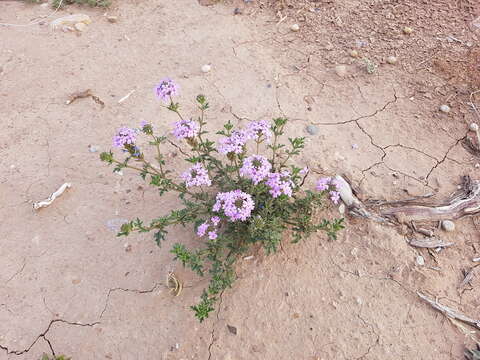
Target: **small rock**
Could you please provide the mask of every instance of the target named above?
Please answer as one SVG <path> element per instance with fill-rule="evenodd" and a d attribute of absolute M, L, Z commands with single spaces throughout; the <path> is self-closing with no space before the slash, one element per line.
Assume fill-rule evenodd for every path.
<path fill-rule="evenodd" d="M 234 15 L 238 15 L 242 14 L 242 10 L 239 8 L 235 8 L 234 11 Z"/>
<path fill-rule="evenodd" d="M 477 163 L 473 166 L 476 168 L 480 168 L 480 163 Z"/>
<path fill-rule="evenodd" d="M 351 145 L 352 149 L 354 149 L 355 150 L 359 148 L 358 144 L 353 144 Z"/>
<path fill-rule="evenodd" d="M 351 252 L 350 252 L 352 256 L 356 258 L 358 254 L 358 247 L 357 249 L 356 247 L 352 249 Z"/>
<path fill-rule="evenodd" d="M 391 64 L 393 65 L 397 63 L 397 58 L 394 56 L 389 56 L 387 59 L 387 63 Z"/>
<path fill-rule="evenodd" d="M 82 281 L 79 279 L 73 279 L 72 282 L 72 284 L 76 285 L 80 283 Z"/>
<path fill-rule="evenodd" d="M 409 35 L 412 33 L 413 33 L 413 28 L 407 26 L 403 28 L 403 33 Z"/>
<path fill-rule="evenodd" d="M 478 124 L 474 123 L 471 123 L 469 126 L 470 131 L 471 131 L 475 132 L 479 130 L 479 128 Z"/>
<path fill-rule="evenodd" d="M 203 65 L 201 68 L 201 70 L 203 73 L 207 73 L 211 71 L 211 65 L 207 64 Z"/>
<path fill-rule="evenodd" d="M 124 244 L 125 251 L 127 252 L 131 252 L 132 250 L 132 246 L 130 244 L 126 243 L 127 244 Z"/>
<path fill-rule="evenodd" d="M 319 131 L 318 127 L 314 125 L 309 125 L 306 127 L 306 131 L 311 135 L 317 135 Z"/>
<path fill-rule="evenodd" d="M 230 333 L 234 335 L 237 335 L 237 328 L 233 326 L 227 324 L 227 327 Z"/>
<path fill-rule="evenodd" d="M 85 23 L 81 22 L 74 24 L 75 29 L 80 32 L 84 32 L 87 28 L 87 25 Z"/>
<path fill-rule="evenodd" d="M 290 28 L 291 31 L 295 32 L 299 31 L 300 28 L 298 24 L 292 24 Z"/>
<path fill-rule="evenodd" d="M 363 300 L 359 297 L 358 298 L 357 296 L 356 301 L 358 305 L 362 305 L 363 304 Z"/>
<path fill-rule="evenodd" d="M 93 153 L 97 152 L 99 148 L 98 146 L 90 145 L 89 146 L 89 150 L 92 154 Z"/>
<path fill-rule="evenodd" d="M 441 224 L 443 230 L 449 232 L 451 232 L 455 230 L 455 225 L 453 221 L 447 220 L 443 220 Z"/>
<path fill-rule="evenodd" d="M 353 49 L 354 50 L 351 50 L 349 54 L 350 54 L 351 57 L 356 58 L 360 55 L 359 54 L 358 51 Z"/>
<path fill-rule="evenodd" d="M 107 21 L 111 23 L 116 23 L 118 21 L 118 17 L 116 16 L 107 16 Z"/>
<path fill-rule="evenodd" d="M 344 215 L 346 210 L 345 203 L 344 205 L 343 203 L 339 205 L 338 209 L 340 214 L 343 215 Z"/>
<path fill-rule="evenodd" d="M 446 105 L 444 104 L 440 106 L 439 109 L 441 112 L 445 113 L 449 113 L 451 109 L 448 105 Z"/>
<path fill-rule="evenodd" d="M 416 257 L 416 262 L 419 266 L 423 266 L 425 264 L 425 260 L 424 260 L 423 256 L 420 255 Z"/>
<path fill-rule="evenodd" d="M 337 65 L 335 68 L 335 70 L 336 74 L 340 77 L 344 77 L 347 73 L 347 69 L 345 65 Z"/>

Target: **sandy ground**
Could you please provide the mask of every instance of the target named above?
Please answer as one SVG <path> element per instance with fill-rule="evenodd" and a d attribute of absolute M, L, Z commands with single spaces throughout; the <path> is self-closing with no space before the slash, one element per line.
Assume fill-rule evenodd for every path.
<path fill-rule="evenodd" d="M 44 353 L 66 354 L 76 359 L 327 359 L 461 359 L 464 345 L 472 342 L 465 332 L 417 298 L 416 291 L 422 291 L 475 318 L 480 316 L 480 281 L 478 275 L 465 290 L 458 289 L 463 273 L 474 265 L 470 260 L 480 254 L 476 219 L 459 219 L 454 233 L 439 232 L 439 237 L 456 245 L 439 253 L 409 247 L 401 230 L 349 218 L 347 228 L 334 243 L 318 235 L 296 246 L 286 242 L 277 254 L 267 258 L 253 251 L 254 259 L 244 260 L 238 268 L 239 281 L 224 294 L 218 313 L 200 325 L 188 307 L 196 302 L 205 281 L 182 269 L 167 253 L 171 244 L 180 240 L 193 245 L 193 237 L 183 229 L 175 229 L 160 249 L 147 234 L 117 239 L 114 226 L 134 216 L 149 219 L 179 205 L 174 197 L 160 198 L 134 174 L 115 175 L 88 148 L 95 145 L 100 152 L 109 149 L 113 130 L 122 125 L 137 126 L 144 118 L 165 132 L 173 121 L 153 97 L 152 88 L 165 75 L 177 79 L 182 88 L 181 101 L 187 105 L 197 93 L 206 93 L 212 106 L 208 123 L 212 129 L 229 119 L 235 122 L 284 115 L 292 119 L 288 134 L 308 136 L 309 149 L 301 160 L 319 174 L 345 173 L 360 189 L 365 198 L 398 199 L 435 191 L 441 200 L 456 188 L 461 174 L 479 178 L 476 161 L 460 144 L 475 116 L 458 91 L 454 97 L 446 79 L 430 71 L 406 72 L 410 63 L 422 60 L 399 55 L 399 65 L 381 64 L 372 76 L 347 55 L 350 47 L 333 41 L 340 35 L 325 31 L 318 43 L 311 40 L 315 33 L 289 31 L 293 17 L 280 22 L 271 10 L 257 4 L 229 3 L 205 7 L 192 0 L 121 1 L 108 12 L 119 17 L 118 23 L 110 24 L 99 10 L 71 7 L 57 14 L 88 13 L 94 22 L 79 37 L 70 32 L 52 32 L 46 24 L 27 27 L 0 27 L 0 109 L 2 128 L 0 135 L 0 212 L 2 240 L 0 267 L 0 359 L 37 359 Z M 52 10 L 34 5 L 4 1 L 0 2 L 0 22 L 25 23 Z M 34 213 L 31 202 L 43 199 L 67 180 L 74 186 L 51 206 Z M 164 285 L 167 271 L 175 271 L 187 286 L 180 297 L 172 297 Z M 104 108 L 90 99 L 81 99 L 68 106 L 64 103 L 71 92 L 89 89 L 105 103 Z M 346 64 L 347 75 L 341 78 L 334 72 L 336 63 Z M 448 115 L 437 110 L 443 102 L 452 105 Z M 199 68 L 210 62 L 213 71 L 204 75 Z M 373 57 L 378 60 L 386 49 L 379 46 Z M 134 93 L 120 105 L 118 100 L 134 89 Z M 306 132 L 306 126 L 315 125 L 315 136 Z M 415 262 L 419 254 L 426 260 L 422 267 Z M 232 15 L 238 5 L 244 14 Z M 334 49 L 321 47 L 332 40 Z M 227 325 L 237 328 L 236 335 L 229 331 Z M 173 158 L 170 167 L 178 171 Z"/>

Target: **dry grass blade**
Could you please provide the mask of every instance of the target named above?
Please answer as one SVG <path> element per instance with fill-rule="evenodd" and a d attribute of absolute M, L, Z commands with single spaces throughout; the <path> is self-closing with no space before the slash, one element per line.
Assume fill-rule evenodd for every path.
<path fill-rule="evenodd" d="M 167 286 L 172 294 L 175 296 L 179 296 L 183 288 L 183 285 L 181 281 L 177 279 L 174 273 L 170 271 L 167 275 Z"/>

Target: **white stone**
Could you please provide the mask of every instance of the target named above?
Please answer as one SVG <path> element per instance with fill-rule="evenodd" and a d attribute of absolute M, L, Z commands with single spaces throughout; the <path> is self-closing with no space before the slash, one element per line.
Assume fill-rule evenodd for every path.
<path fill-rule="evenodd" d="M 299 31 L 300 27 L 298 24 L 292 24 L 290 28 L 292 32 L 293 31 L 295 32 Z"/>
<path fill-rule="evenodd" d="M 347 73 L 347 69 L 345 65 L 337 65 L 335 68 L 335 70 L 336 74 L 340 77 L 344 77 Z"/>
<path fill-rule="evenodd" d="M 410 27 L 407 26 L 403 28 L 403 32 L 408 35 L 412 33 L 413 31 L 414 30 Z"/>
<path fill-rule="evenodd" d="M 389 56 L 387 59 L 387 63 L 392 64 L 392 65 L 397 63 L 397 58 L 394 56 Z"/>
<path fill-rule="evenodd" d="M 350 51 L 350 56 L 354 58 L 357 58 L 359 56 L 358 51 L 353 49 L 353 50 Z"/>
<path fill-rule="evenodd" d="M 423 266 L 425 264 L 425 260 L 424 260 L 423 256 L 420 255 L 416 257 L 416 262 L 419 266 Z"/>
<path fill-rule="evenodd" d="M 211 71 L 211 65 L 207 64 L 203 65 L 201 68 L 201 70 L 203 73 L 207 73 Z"/>
<path fill-rule="evenodd" d="M 443 230 L 449 232 L 451 232 L 455 230 L 455 225 L 453 221 L 447 220 L 443 220 L 441 224 Z"/>
<path fill-rule="evenodd" d="M 449 113 L 451 109 L 449 109 L 451 108 L 447 105 L 444 104 L 440 106 L 439 109 L 440 111 L 445 113 Z"/>
<path fill-rule="evenodd" d="M 479 130 L 479 128 L 478 124 L 474 123 L 471 123 L 469 126 L 470 131 L 471 131 L 475 132 Z"/>
<path fill-rule="evenodd" d="M 340 214 L 343 215 L 344 215 L 346 210 L 345 203 L 344 205 L 343 203 L 339 205 L 338 209 Z"/>

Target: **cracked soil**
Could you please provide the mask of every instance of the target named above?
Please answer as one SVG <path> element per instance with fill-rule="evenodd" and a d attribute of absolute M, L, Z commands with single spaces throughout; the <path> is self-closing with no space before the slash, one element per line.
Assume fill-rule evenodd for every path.
<path fill-rule="evenodd" d="M 108 23 L 102 10 L 69 6 L 54 16 L 86 12 L 93 20 L 84 33 L 51 31 L 47 24 L 22 27 L 0 26 L 0 224 L 2 237 L 0 263 L 0 360 L 39 359 L 42 353 L 67 355 L 75 359 L 208 359 L 212 360 L 267 359 L 343 360 L 360 359 L 462 359 L 465 345 L 472 345 L 472 337 L 420 300 L 415 291 L 427 292 L 449 306 L 476 318 L 480 318 L 480 277 L 474 277 L 466 288 L 459 290 L 464 271 L 476 265 L 470 259 L 480 256 L 477 218 L 458 219 L 454 233 L 436 231 L 442 239 L 455 245 L 438 253 L 408 246 L 405 231 L 347 217 L 347 227 L 334 243 L 319 235 L 297 245 L 285 241 L 280 252 L 267 258 L 259 251 L 240 263 L 236 285 L 224 293 L 217 313 L 200 325 L 188 307 L 195 303 L 205 282 L 175 263 L 167 250 L 177 240 L 195 246 L 190 229 L 175 228 L 160 249 L 147 233 L 118 239 L 114 229 L 123 219 L 155 217 L 179 205 L 175 196 L 159 196 L 130 171 L 118 176 L 100 162 L 97 154 L 110 148 L 112 132 L 121 125 L 134 126 L 146 119 L 166 133 L 174 118 L 160 108 L 151 91 L 156 82 L 166 75 L 178 80 L 182 88 L 181 103 L 190 111 L 195 94 L 204 93 L 210 101 L 209 126 L 211 130 L 228 120 L 238 123 L 284 115 L 291 119 L 288 136 L 307 136 L 308 148 L 300 160 L 316 175 L 346 174 L 363 199 L 397 200 L 433 192 L 440 201 L 454 191 L 462 174 L 479 179 L 478 160 L 461 147 L 471 122 L 480 120 L 471 105 L 475 84 L 461 75 L 472 48 L 477 48 L 479 34 L 470 24 L 480 13 L 476 2 L 439 0 L 434 2 L 384 1 L 228 1 L 205 7 L 192 0 L 116 0 L 108 14 L 119 17 L 116 23 Z M 24 24 L 48 14 L 52 9 L 16 1 L 0 1 L 0 22 Z M 34 212 L 31 203 L 45 198 L 66 181 L 74 186 L 47 208 Z M 164 284 L 170 270 L 186 284 L 181 296 L 173 298 Z M 88 98 L 66 105 L 69 94 L 88 89 L 105 103 L 105 108 Z M 362 61 L 348 56 L 353 47 L 379 65 L 374 74 L 367 74 Z M 347 75 L 340 78 L 335 72 L 336 63 L 346 65 Z M 448 115 L 437 110 L 444 102 L 453 109 Z M 408 24 L 416 30 L 408 37 L 400 30 Z M 397 55 L 397 65 L 386 64 L 386 56 Z M 201 73 L 201 65 L 211 63 L 211 73 Z M 301 24 L 299 33 L 288 30 L 293 22 Z M 317 126 L 315 136 L 305 131 L 308 125 Z M 415 262 L 419 254 L 426 260 L 422 267 Z M 131 96 L 122 103 L 117 101 L 133 90 Z M 173 157 L 169 166 L 179 172 Z"/>

